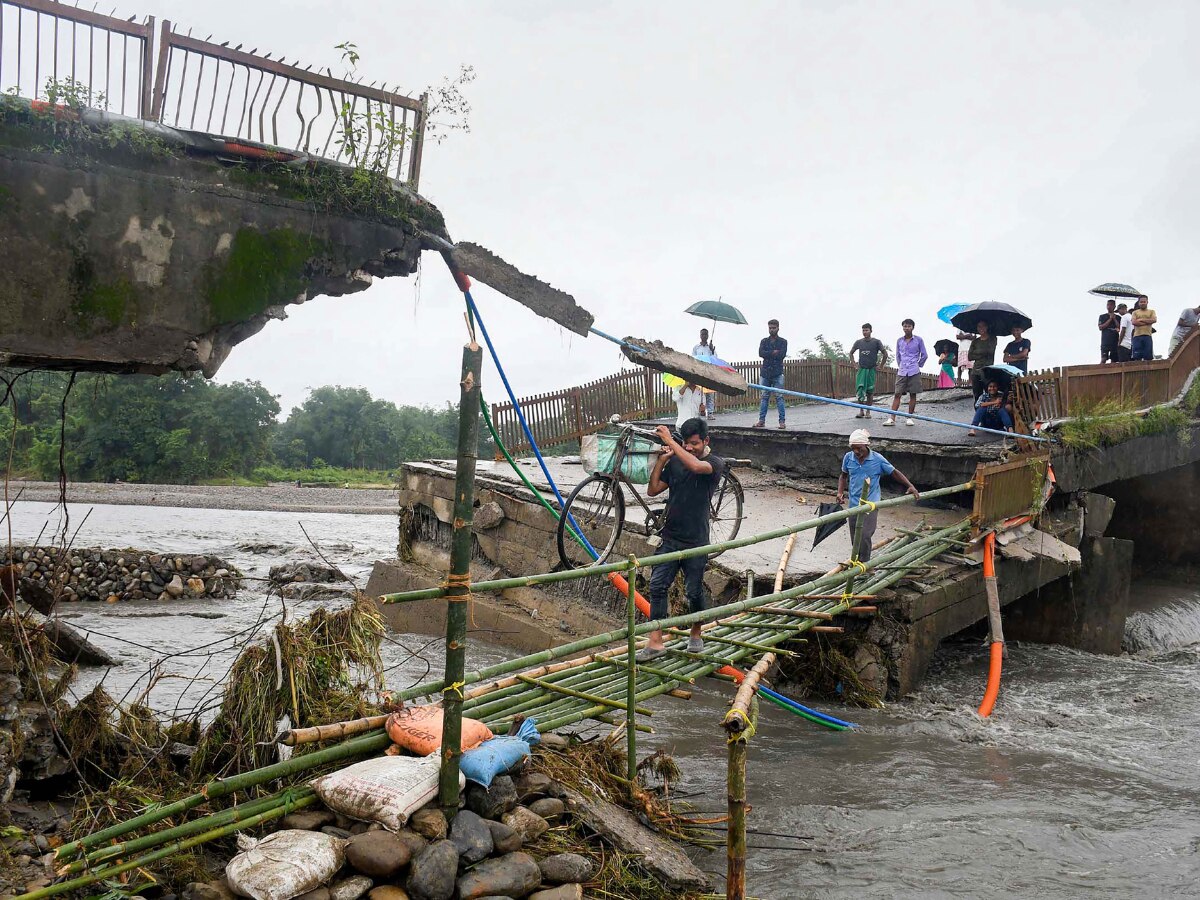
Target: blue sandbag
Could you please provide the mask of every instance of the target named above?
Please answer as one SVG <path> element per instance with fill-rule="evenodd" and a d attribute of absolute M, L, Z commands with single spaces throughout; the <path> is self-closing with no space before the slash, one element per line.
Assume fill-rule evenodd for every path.
<path fill-rule="evenodd" d="M 540 742 L 540 736 L 536 727 L 536 720 L 531 717 L 524 720 L 515 736 L 502 736 L 494 737 L 462 755 L 460 762 L 460 770 L 467 779 L 488 788 L 496 776 L 510 771 L 522 763 L 530 754 L 530 747 Z"/>

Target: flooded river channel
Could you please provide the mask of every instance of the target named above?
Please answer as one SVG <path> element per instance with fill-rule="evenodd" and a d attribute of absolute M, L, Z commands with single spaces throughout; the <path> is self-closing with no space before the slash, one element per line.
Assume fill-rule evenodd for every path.
<path fill-rule="evenodd" d="M 974 716 L 986 674 L 986 650 L 963 643 L 942 647 L 921 693 L 878 711 L 829 710 L 862 726 L 843 733 L 826 732 L 773 706 L 766 706 L 749 754 L 750 817 L 749 890 L 756 897 L 1193 897 L 1200 869 L 1200 593 L 1195 587 L 1154 581 L 1135 587 L 1141 611 L 1130 618 L 1125 641 L 1136 653 L 1115 659 L 1027 643 L 1011 648 L 997 711 L 989 722 Z M 106 674 L 85 669 L 76 690 L 85 693 L 101 676 L 113 696 L 139 693 L 154 678 L 151 705 L 167 714 L 209 704 L 242 642 L 280 613 L 280 600 L 266 597 L 265 582 L 248 580 L 237 600 L 70 605 L 65 614 L 124 663 Z M 363 587 L 373 560 L 394 555 L 397 522 L 393 516 L 83 505 L 71 507 L 74 545 L 217 554 L 259 580 L 273 564 L 316 557 L 300 523 L 325 555 Z M 721 813 L 725 794 L 725 742 L 719 724 L 730 695 L 727 684 L 698 683 L 692 701 L 656 701 L 653 736 L 643 736 L 640 747 L 666 746 L 685 773 L 679 789 L 699 810 Z M 384 647 L 390 687 L 403 688 L 441 672 L 440 641 L 397 634 Z M 59 511 L 50 504 L 21 502 L 12 511 L 13 541 L 19 543 L 56 531 Z M 496 648 L 473 646 L 467 664 L 473 669 L 512 655 Z M 704 868 L 723 875 L 723 852 L 697 857 Z M 288 603 L 289 615 L 306 615 L 314 602 Z"/>

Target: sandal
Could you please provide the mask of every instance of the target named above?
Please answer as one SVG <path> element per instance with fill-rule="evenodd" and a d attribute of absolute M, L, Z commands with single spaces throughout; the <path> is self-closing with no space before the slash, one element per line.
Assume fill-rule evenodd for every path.
<path fill-rule="evenodd" d="M 765 427 L 765 423 L 764 421 L 760 421 L 751 426 L 754 428 L 763 428 Z"/>
<path fill-rule="evenodd" d="M 637 662 L 648 662 L 666 655 L 667 652 L 665 648 L 646 647 L 637 652 L 635 658 Z"/>

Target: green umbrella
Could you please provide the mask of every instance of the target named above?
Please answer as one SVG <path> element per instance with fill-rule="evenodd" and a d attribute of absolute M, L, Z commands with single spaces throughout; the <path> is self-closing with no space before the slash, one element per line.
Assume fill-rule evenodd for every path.
<path fill-rule="evenodd" d="M 716 322 L 725 322 L 735 324 L 749 324 L 743 314 L 735 307 L 718 299 L 714 301 L 710 300 L 700 301 L 693 304 L 685 310 L 686 313 L 713 320 L 713 336 L 715 336 Z"/>

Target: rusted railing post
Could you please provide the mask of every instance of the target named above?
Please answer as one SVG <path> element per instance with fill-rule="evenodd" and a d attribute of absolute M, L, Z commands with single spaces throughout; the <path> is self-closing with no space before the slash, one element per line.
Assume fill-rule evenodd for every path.
<path fill-rule="evenodd" d="M 767 652 L 744 678 L 731 706 L 722 723 L 727 734 L 728 750 L 727 791 L 728 822 L 727 841 L 727 877 L 726 900 L 745 900 L 746 828 L 746 765 L 748 741 L 756 729 L 758 714 L 756 692 L 760 681 L 774 663 L 776 655 Z"/>
<path fill-rule="evenodd" d="M 483 352 L 473 339 L 463 348 L 456 467 L 454 514 L 449 576 L 447 581 L 446 642 L 443 711 L 442 755 L 439 782 L 439 802 L 448 820 L 458 812 L 459 791 L 459 761 L 462 753 L 461 733 L 466 647 L 467 609 L 470 593 L 470 566 L 473 538 L 472 530 L 475 474 L 478 450 L 481 362 Z"/>

